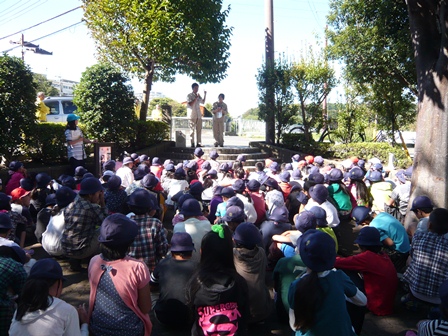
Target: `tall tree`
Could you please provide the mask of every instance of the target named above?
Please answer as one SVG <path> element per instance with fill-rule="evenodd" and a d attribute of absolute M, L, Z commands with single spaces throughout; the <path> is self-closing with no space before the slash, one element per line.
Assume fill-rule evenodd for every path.
<path fill-rule="evenodd" d="M 355 86 L 364 87 L 365 98 L 378 116 L 378 120 L 382 129 L 392 132 L 413 123 L 415 112 L 411 107 L 415 100 L 417 93 L 415 74 L 415 64 L 412 54 L 412 45 L 409 33 L 409 21 L 404 0 L 393 0 L 389 1 L 377 0 L 332 0 L 330 4 L 331 11 L 328 20 L 330 28 L 327 32 L 330 41 L 329 54 L 332 58 L 343 60 L 345 76 Z"/>
<path fill-rule="evenodd" d="M 222 11 L 222 0 L 171 1 L 167 0 L 83 0 L 84 17 L 95 41 L 101 58 L 119 65 L 127 71 L 144 79 L 145 87 L 140 115 L 140 120 L 146 120 L 149 96 L 153 81 L 161 80 L 166 81 L 173 81 L 176 73 L 186 74 L 200 82 L 218 82 L 225 77 L 228 64 L 231 30 L 225 23 L 230 7 Z"/>
<path fill-rule="evenodd" d="M 298 110 L 297 105 L 294 104 L 293 84 L 292 80 L 293 80 L 291 69 L 292 65 L 284 57 L 275 61 L 273 68 L 263 65 L 261 69 L 259 69 L 257 76 L 257 82 L 260 94 L 259 95 L 259 120 L 266 120 L 268 115 L 274 115 L 276 130 L 275 137 L 276 143 L 279 143 L 283 132 L 287 126 L 293 123 Z M 274 94 L 273 108 L 266 98 L 269 90 L 272 90 Z"/>
<path fill-rule="evenodd" d="M 59 96 L 60 93 L 58 89 L 52 86 L 52 82 L 51 81 L 47 79 L 46 75 L 41 74 L 37 73 L 33 73 L 33 80 L 36 86 L 36 91 L 39 92 L 44 92 L 46 96 Z"/>
<path fill-rule="evenodd" d="M 344 61 L 346 73 L 350 80 L 360 83 L 372 83 L 378 78 L 389 78 L 400 84 L 400 91 L 405 88 L 416 94 L 415 64 L 412 54 L 412 45 L 409 33 L 409 20 L 406 9 L 406 2 L 402 0 L 331 0 L 330 5 L 330 13 L 328 17 L 329 28 L 327 34 L 329 41 L 329 53 L 330 57 Z"/>
<path fill-rule="evenodd" d="M 448 59 L 447 55 L 448 45 L 448 5 L 446 1 L 433 1 L 407 0 L 410 21 L 411 33 L 417 70 L 418 100 L 417 135 L 414 156 L 414 170 L 412 178 L 412 192 L 410 202 L 417 196 L 422 195 L 430 196 L 436 207 L 448 208 L 448 202 L 448 105 L 447 95 L 448 91 Z M 406 227 L 412 223 L 412 216 L 406 216 Z"/>
<path fill-rule="evenodd" d="M 299 61 L 294 64 L 291 71 L 292 75 L 292 81 L 299 104 L 299 112 L 303 126 L 303 130 L 307 141 L 312 141 L 312 128 L 320 129 L 323 125 L 324 118 L 323 114 L 322 103 L 337 83 L 333 69 L 327 63 L 323 55 L 315 55 L 311 48 L 306 54 L 301 56 Z"/>
<path fill-rule="evenodd" d="M 0 156 L 4 156 L 9 162 L 15 154 L 16 154 L 25 140 L 26 142 L 26 135 L 34 131 L 36 107 L 35 103 L 36 97 L 36 89 L 30 68 L 24 64 L 22 60 L 16 57 L 10 57 L 6 55 L 0 55 L 0 117 L 2 121 L 0 124 L 0 132 L 2 136 L 0 143 Z"/>
<path fill-rule="evenodd" d="M 80 82 L 76 87 L 74 93 L 74 102 L 78 108 L 77 112 L 80 116 L 80 121 L 84 124 L 89 135 L 101 141 L 114 142 L 118 144 L 122 148 L 129 144 L 134 137 L 134 131 L 132 128 L 132 123 L 135 119 L 134 102 L 134 94 L 132 88 L 128 83 L 128 78 L 123 75 L 120 70 L 107 63 L 100 63 L 88 68 L 83 73 Z"/>

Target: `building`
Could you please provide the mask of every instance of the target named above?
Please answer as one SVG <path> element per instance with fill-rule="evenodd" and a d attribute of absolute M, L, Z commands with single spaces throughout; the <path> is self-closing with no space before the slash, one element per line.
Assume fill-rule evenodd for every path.
<path fill-rule="evenodd" d="M 60 96 L 73 96 L 74 88 L 79 82 L 60 78 L 56 79 L 50 80 L 52 82 L 52 86 L 56 88 L 60 91 Z"/>

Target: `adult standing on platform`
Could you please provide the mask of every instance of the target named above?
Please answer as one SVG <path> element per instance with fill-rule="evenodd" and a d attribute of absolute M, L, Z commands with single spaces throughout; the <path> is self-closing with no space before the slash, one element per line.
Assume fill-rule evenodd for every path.
<path fill-rule="evenodd" d="M 200 104 L 204 104 L 206 97 L 206 91 L 204 91 L 204 99 L 198 94 L 199 86 L 197 83 L 192 83 L 192 93 L 188 94 L 187 99 L 187 116 L 189 119 L 189 125 L 191 133 L 190 132 L 191 142 L 191 147 L 195 147 L 195 142 L 194 140 L 196 131 L 196 137 L 197 141 L 196 144 L 198 147 L 202 146 L 201 142 L 202 122 L 202 116 L 200 108 Z"/>
<path fill-rule="evenodd" d="M 225 116 L 228 112 L 227 109 L 227 105 L 223 101 L 225 97 L 221 92 L 218 97 L 218 101 L 214 103 L 212 111 L 213 115 L 213 135 L 215 140 L 214 147 L 219 147 L 217 146 L 223 147 L 224 141 L 224 124 Z"/>

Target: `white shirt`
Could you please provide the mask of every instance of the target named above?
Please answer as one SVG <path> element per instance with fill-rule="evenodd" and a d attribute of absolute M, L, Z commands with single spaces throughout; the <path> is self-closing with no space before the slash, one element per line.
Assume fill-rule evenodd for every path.
<path fill-rule="evenodd" d="M 116 175 L 120 177 L 122 181 L 121 185 L 125 187 L 126 189 L 134 180 L 134 175 L 132 171 L 128 166 L 124 165 L 116 171 Z"/>
<path fill-rule="evenodd" d="M 206 233 L 208 233 L 211 229 L 211 223 L 207 220 L 200 220 L 193 217 L 188 219 L 183 222 L 178 223 L 174 226 L 173 233 L 181 232 L 185 232 L 189 233 L 194 243 L 195 251 L 193 251 L 192 260 L 199 261 L 200 257 L 200 251 L 202 239 Z"/>
<path fill-rule="evenodd" d="M 310 199 L 304 209 L 309 211 L 312 207 L 316 206 L 320 207 L 326 211 L 326 216 L 328 227 L 335 227 L 339 225 L 340 221 L 339 219 L 337 210 L 330 202 L 326 201 L 324 203 L 320 204 L 316 202 L 312 199 Z"/>
<path fill-rule="evenodd" d="M 257 219 L 257 214 L 253 204 L 248 201 L 248 198 L 241 194 L 236 194 L 236 198 L 237 196 L 243 202 L 244 206 L 244 212 L 247 217 L 247 222 L 255 223 Z"/>
<path fill-rule="evenodd" d="M 11 326 L 10 325 L 9 335 L 14 336 L 39 336 L 43 335 L 48 336 L 81 336 L 88 335 L 88 324 L 83 324 L 80 331 L 78 313 L 74 307 L 62 300 L 55 297 L 53 297 L 53 302 L 45 311 L 39 310 L 25 314 L 20 322 L 15 320 L 16 312 L 14 315 Z"/>
<path fill-rule="evenodd" d="M 46 230 L 42 235 L 42 246 L 47 253 L 53 256 L 60 256 L 64 254 L 64 250 L 63 250 L 61 242 L 65 227 L 65 222 L 64 211 L 61 210 L 59 213 L 51 217 L 46 229 Z"/>

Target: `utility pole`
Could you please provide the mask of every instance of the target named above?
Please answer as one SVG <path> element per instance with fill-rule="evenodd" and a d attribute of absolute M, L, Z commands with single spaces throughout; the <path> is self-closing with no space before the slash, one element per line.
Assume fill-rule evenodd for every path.
<path fill-rule="evenodd" d="M 265 48 L 266 68 L 266 72 L 268 75 L 267 81 L 266 100 L 267 113 L 266 120 L 266 144 L 274 144 L 275 140 L 275 117 L 274 110 L 275 106 L 274 101 L 274 93 L 273 86 L 270 74 L 273 72 L 275 59 L 274 58 L 274 34 L 273 11 L 273 0 L 265 0 L 265 20 L 266 24 L 265 31 Z"/>
<path fill-rule="evenodd" d="M 25 51 L 26 50 L 32 51 L 37 54 L 50 55 L 54 54 L 38 47 L 40 46 L 29 42 L 26 42 L 24 39 L 24 34 L 21 34 L 21 38 L 18 42 L 12 41 L 9 42 L 12 44 L 17 44 L 21 45 L 22 49 L 21 53 L 22 55 L 22 61 L 24 61 L 24 57 Z"/>

